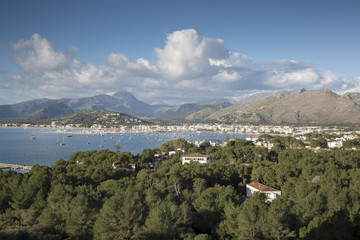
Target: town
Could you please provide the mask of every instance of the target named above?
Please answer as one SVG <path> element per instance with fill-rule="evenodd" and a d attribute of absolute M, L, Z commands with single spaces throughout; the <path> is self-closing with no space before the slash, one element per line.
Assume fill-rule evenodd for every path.
<path fill-rule="evenodd" d="M 101 134 L 144 133 L 171 132 L 175 133 L 184 132 L 192 132 L 196 133 L 205 132 L 223 133 L 228 134 L 230 139 L 235 134 L 242 134 L 247 135 L 246 140 L 254 142 L 256 146 L 268 148 L 270 150 L 275 144 L 268 141 L 258 141 L 258 136 L 264 134 L 296 137 L 295 138 L 304 142 L 307 148 L 311 148 L 309 142 L 309 137 L 304 135 L 315 132 L 322 133 L 328 133 L 333 137 L 326 139 L 328 148 L 340 148 L 343 146 L 343 142 L 356 139 L 360 135 L 360 130 L 348 129 L 346 127 L 314 126 L 283 126 L 261 125 L 247 125 L 235 124 L 215 123 L 213 124 L 197 123 L 192 124 L 188 123 L 181 123 L 169 125 L 163 124 L 141 124 L 141 120 L 135 119 L 129 119 L 129 121 L 138 123 L 133 125 L 119 125 L 109 128 L 98 124 L 94 124 L 87 128 L 82 127 L 80 124 L 67 124 L 57 121 L 52 121 L 50 125 L 42 124 L 44 125 L 12 123 L 4 123 L 0 124 L 0 127 L 7 128 L 47 128 L 58 129 L 55 131 L 59 133 L 78 134 Z"/>

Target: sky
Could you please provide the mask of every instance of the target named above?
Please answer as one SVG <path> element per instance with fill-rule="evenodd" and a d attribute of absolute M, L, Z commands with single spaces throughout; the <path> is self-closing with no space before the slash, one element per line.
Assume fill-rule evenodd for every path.
<path fill-rule="evenodd" d="M 150 104 L 163 103 L 171 105 L 223 98 L 237 100 L 257 92 L 299 88 L 314 89 L 327 88 L 337 93 L 360 92 L 360 0 L 333 1 L 313 0 L 294 1 L 290 0 L 224 0 L 220 1 L 204 0 L 166 0 L 76 0 L 3 0 L 0 9 L 0 104 L 12 104 L 38 98 L 77 98 L 128 90 L 140 100 Z"/>

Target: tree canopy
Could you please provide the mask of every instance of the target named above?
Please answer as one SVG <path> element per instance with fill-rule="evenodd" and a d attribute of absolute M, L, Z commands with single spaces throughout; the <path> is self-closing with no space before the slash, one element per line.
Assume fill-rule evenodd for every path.
<path fill-rule="evenodd" d="M 360 239 L 360 151 L 342 149 L 315 152 L 304 148 L 298 140 L 288 137 L 271 138 L 267 136 L 262 137 L 280 146 L 271 150 L 261 147 L 257 147 L 251 142 L 239 139 L 231 140 L 225 147 L 213 146 L 206 142 L 197 147 L 180 138 L 163 145 L 158 149 L 145 149 L 141 154 L 133 155 L 127 152 L 104 150 L 73 153 L 68 160 L 59 159 L 52 167 L 34 165 L 28 173 L 22 174 L 11 171 L 0 172 L 0 239 Z M 211 159 L 209 164 L 190 163 L 182 165 L 179 154 L 162 161 L 154 158 L 155 154 L 164 151 L 176 150 L 178 148 L 209 155 Z M 264 194 L 255 194 L 246 200 L 246 183 L 256 181 L 281 190 L 281 197 L 271 202 L 266 202 Z M 132 171 L 132 165 L 136 166 L 136 170 Z M 348 144 L 358 144 L 354 141 Z"/>

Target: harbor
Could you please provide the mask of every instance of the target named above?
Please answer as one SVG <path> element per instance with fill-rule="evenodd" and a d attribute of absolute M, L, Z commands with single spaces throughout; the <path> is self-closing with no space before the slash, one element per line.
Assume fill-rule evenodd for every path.
<path fill-rule="evenodd" d="M 7 169 L 20 170 L 18 169 L 26 171 L 32 170 L 31 169 L 32 166 L 20 165 L 16 164 L 0 163 L 0 170 L 9 170 Z"/>

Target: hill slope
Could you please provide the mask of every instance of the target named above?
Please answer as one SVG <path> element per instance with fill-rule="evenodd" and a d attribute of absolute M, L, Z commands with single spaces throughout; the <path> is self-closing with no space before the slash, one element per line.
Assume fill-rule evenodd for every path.
<path fill-rule="evenodd" d="M 106 94 L 103 94 L 90 97 L 78 98 L 72 99 L 68 101 L 64 101 L 64 103 L 76 111 L 93 110 L 105 110 L 119 112 L 136 115 L 152 115 L 153 111 L 151 105 L 149 105 L 136 99 L 135 96 L 128 92 L 119 92 L 110 95 Z"/>
<path fill-rule="evenodd" d="M 43 108 L 50 105 L 57 103 L 57 101 L 56 100 L 44 99 L 35 99 L 37 100 L 33 100 L 20 103 L 11 105 L 0 105 L 0 119 L 12 119 L 29 118 L 31 114 L 33 114 Z"/>
<path fill-rule="evenodd" d="M 0 105 L 0 119 L 25 119 L 37 117 L 52 117 L 62 115 L 67 113 L 84 111 L 85 110 L 105 110 L 124 113 L 138 116 L 153 115 L 158 111 L 158 108 L 164 108 L 164 105 L 160 105 L 152 106 L 136 99 L 135 96 L 127 92 L 118 92 L 110 95 L 105 94 L 89 97 L 69 99 L 37 99 L 16 104 L 10 105 Z"/>
<path fill-rule="evenodd" d="M 253 102 L 265 99 L 272 97 L 277 98 L 282 98 L 288 95 L 295 94 L 299 94 L 304 92 L 308 90 L 304 89 L 305 88 L 299 88 L 301 89 L 289 90 L 274 91 L 268 92 L 262 92 L 253 94 L 238 101 L 233 103 L 234 104 L 242 104 L 250 102 Z"/>
<path fill-rule="evenodd" d="M 231 103 L 227 101 L 222 99 L 223 100 L 218 100 L 206 103 L 198 104 L 184 104 L 176 106 L 168 110 L 157 115 L 156 114 L 156 118 L 160 119 L 171 120 L 181 120 L 187 118 L 189 115 L 205 109 L 209 109 L 210 108 L 216 110 L 221 109 L 227 107 L 231 105 Z M 192 119 L 187 119 L 190 120 Z"/>
<path fill-rule="evenodd" d="M 215 112 L 203 120 L 212 120 L 233 122 L 254 123 L 283 124 L 327 124 L 350 123 L 360 123 L 360 106 L 326 89 L 321 90 L 315 90 L 303 92 L 299 94 L 294 94 L 288 95 L 282 98 L 277 98 L 273 97 L 254 102 L 235 105 L 229 107 Z"/>
<path fill-rule="evenodd" d="M 50 118 L 55 117 L 61 115 L 70 114 L 74 112 L 71 108 L 66 105 L 62 103 L 55 103 L 48 105 L 28 115 L 29 118 Z"/>
<path fill-rule="evenodd" d="M 111 127 L 125 124 L 144 123 L 144 121 L 126 114 L 101 110 L 86 110 L 88 111 L 79 112 L 71 114 L 63 115 L 56 117 L 51 119 L 51 121 L 57 121 L 62 122 L 66 124 L 80 124 L 84 126 L 90 126 L 94 124 L 97 124 L 109 127 Z"/>
<path fill-rule="evenodd" d="M 354 92 L 348 92 L 342 95 L 343 98 L 344 96 L 344 98 L 349 100 L 357 104 L 358 105 L 360 105 L 360 93 Z"/>

